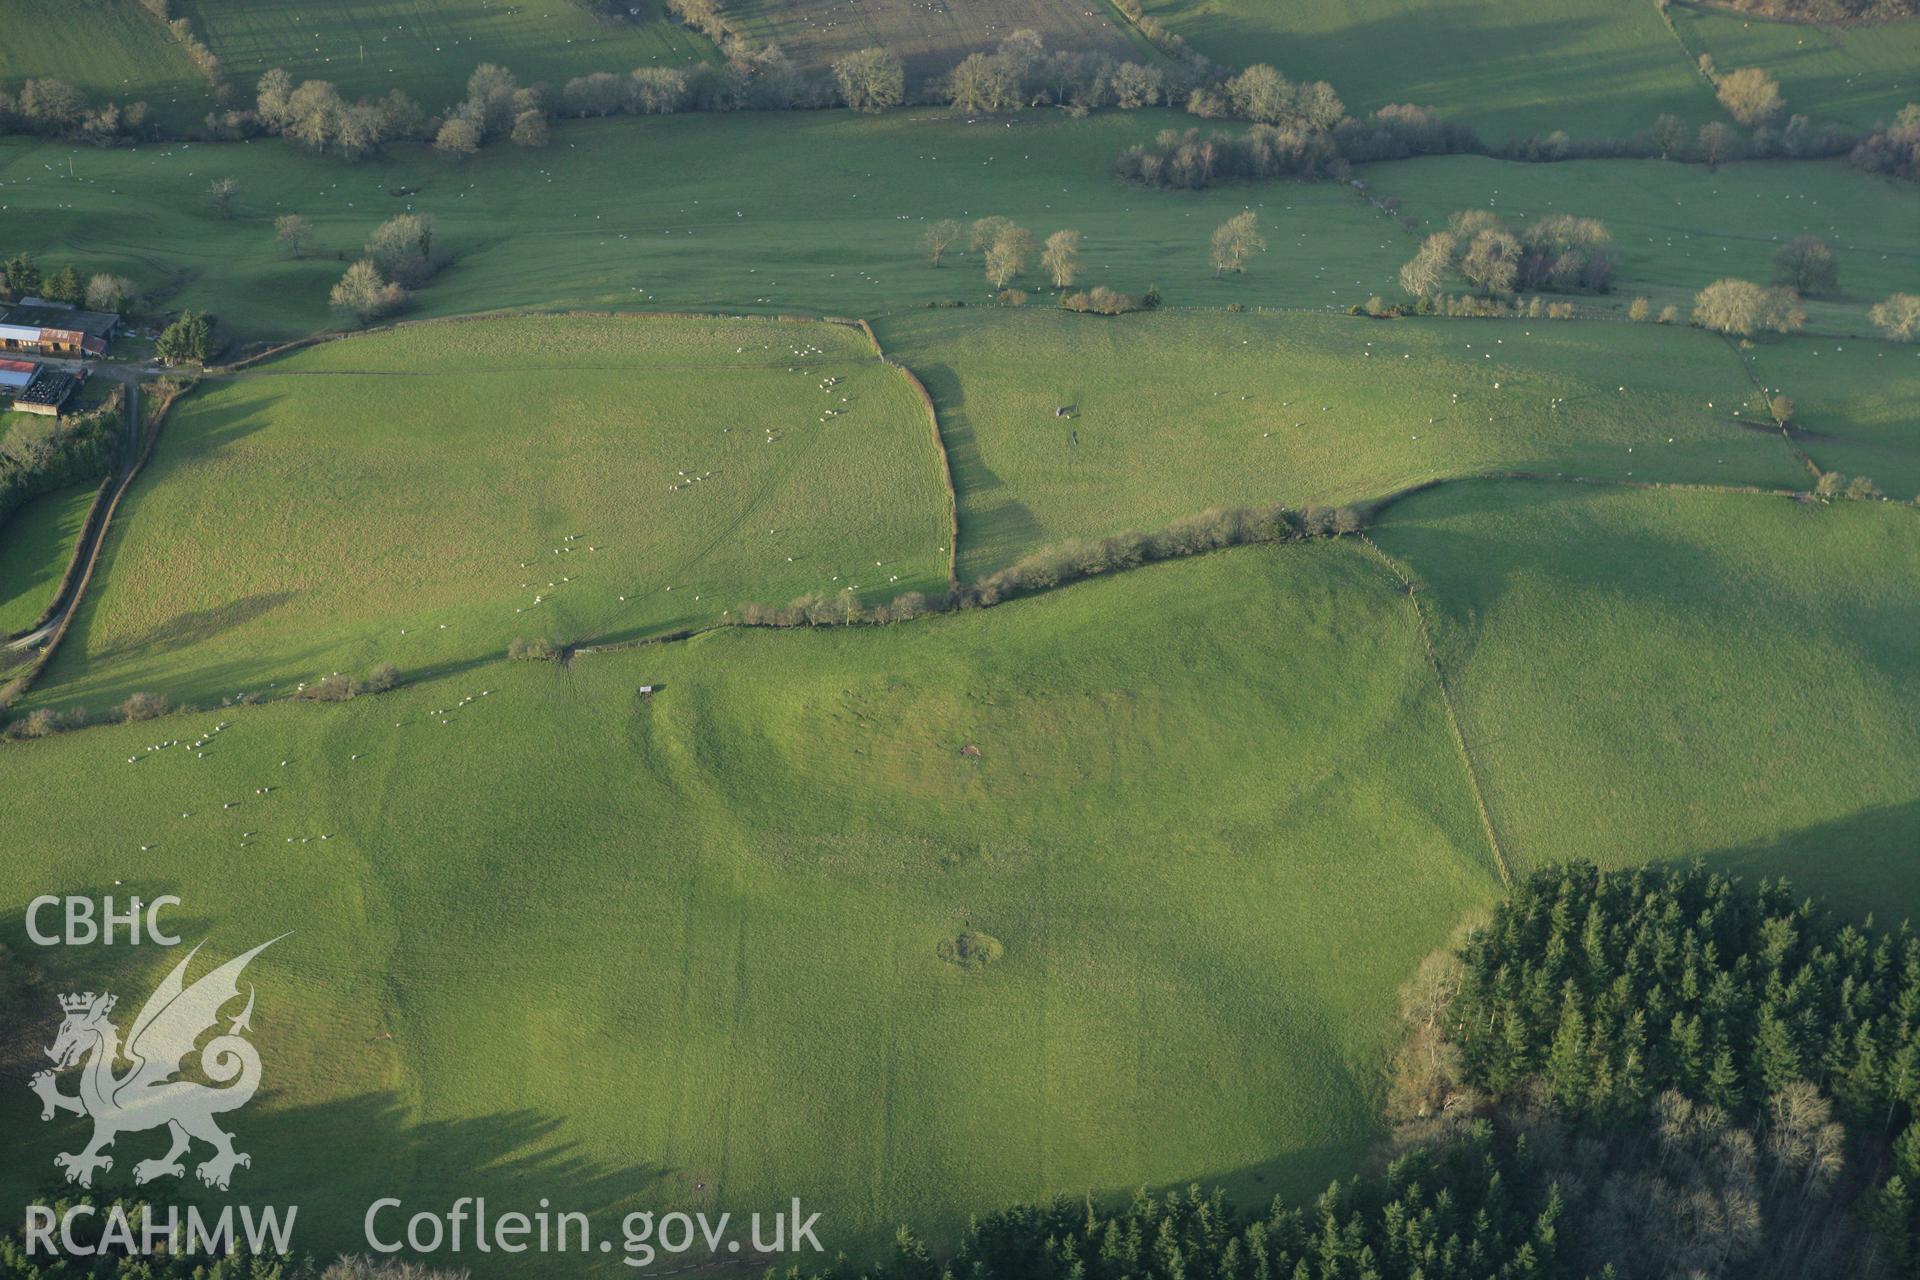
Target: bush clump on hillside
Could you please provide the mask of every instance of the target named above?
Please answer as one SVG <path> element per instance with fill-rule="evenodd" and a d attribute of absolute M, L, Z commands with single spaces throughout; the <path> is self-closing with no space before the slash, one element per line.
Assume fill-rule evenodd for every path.
<path fill-rule="evenodd" d="M 942 939 L 935 949 L 940 959 L 958 968 L 969 970 L 981 969 L 1000 960 L 1005 954 L 1004 945 L 992 935 L 978 930 L 963 932 L 952 938 Z"/>
<path fill-rule="evenodd" d="M 1151 301 L 1120 292 L 1102 284 L 1091 289 L 1062 294 L 1058 303 L 1063 309 L 1081 313 L 1112 316 L 1150 309 L 1157 304 L 1157 295 L 1150 295 Z"/>
<path fill-rule="evenodd" d="M 549 640 L 543 637 L 530 639 L 515 637 L 510 643 L 508 649 L 508 659 L 518 661 L 555 661 L 560 655 L 559 649 Z"/>
<path fill-rule="evenodd" d="M 172 709 L 170 701 L 164 695 L 148 692 L 135 692 L 120 704 L 117 710 L 121 719 L 130 722 L 149 720 L 164 715 Z"/>
<path fill-rule="evenodd" d="M 336 702 L 345 701 L 359 696 L 377 694 L 389 691 L 397 685 L 399 678 L 398 668 L 390 662 L 373 667 L 364 680 L 354 680 L 340 673 L 333 673 L 317 681 L 301 685 L 294 696 L 302 700 Z"/>

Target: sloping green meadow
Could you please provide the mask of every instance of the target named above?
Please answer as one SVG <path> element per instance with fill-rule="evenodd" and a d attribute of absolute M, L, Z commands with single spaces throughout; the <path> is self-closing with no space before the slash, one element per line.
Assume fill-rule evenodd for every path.
<path fill-rule="evenodd" d="M 207 704 L 389 661 L 411 671 L 496 657 L 514 636 L 611 640 L 714 621 L 739 603 L 856 586 L 868 598 L 946 587 L 946 505 L 930 423 L 904 378 L 875 359 L 863 335 L 847 326 L 758 320 L 577 317 L 482 320 L 414 327 L 320 345 L 210 383 L 178 406 L 112 530 L 95 585 L 35 696 L 43 705 L 105 707 L 140 689 Z"/>
<path fill-rule="evenodd" d="M 1711 87 L 1699 76 L 1651 4 L 1618 4 L 1605 0 L 1492 0 L 1313 0 L 1281 5 L 1254 0 L 1149 0 L 1145 8 L 1202 53 L 1228 66 L 1267 61 L 1295 79 L 1328 79 L 1351 109 L 1370 111 L 1392 102 L 1431 105 L 1497 139 L 1563 130 L 1579 137 L 1628 134 L 1668 111 L 1699 123 L 1718 115 Z"/>
<path fill-rule="evenodd" d="M 1912 853 L 1920 748 L 1920 652 L 1912 584 L 1920 578 L 1920 510 L 1883 504 L 1802 504 L 1783 499 L 1487 483 L 1451 486 L 1392 507 L 1375 538 L 1418 575 L 1495 823 L 1518 869 L 1578 856 L 1613 866 L 1707 854 L 1755 876 L 1788 874 L 1856 910 L 1901 919 L 1920 899 Z"/>
<path fill-rule="evenodd" d="M 796 1195 L 823 1214 L 822 1240 L 862 1255 L 907 1220 L 937 1234 L 1015 1198 L 1222 1179 L 1251 1199 L 1321 1187 L 1374 1133 L 1371 1105 L 1400 980 L 1496 882 L 1404 594 L 1356 544 L 1246 549 L 1127 574 L 989 610 L 878 629 L 718 632 L 681 644 L 545 664 L 491 663 L 421 686 L 328 708 L 286 703 L 84 731 L 0 753 L 0 883 L 9 902 L 48 891 L 177 892 L 188 935 L 224 955 L 293 928 L 253 969 L 269 1094 L 237 1121 L 249 1203 L 298 1202 L 308 1247 L 357 1246 L 361 1213 L 380 1194 L 441 1208 L 463 1193 L 528 1208 L 536 1195 L 603 1215 L 645 1206 L 769 1211 Z M 73 1126 L 40 1125 L 26 1090 L 0 1091 L 0 1185 L 16 1197 L 39 1185 Z M 46 956 L 54 982 L 135 991 L 170 959 L 146 948 Z M 971 928 L 1002 940 L 1005 958 L 972 972 L 940 960 L 939 943 Z M 197 751 L 185 744 L 224 717 L 233 725 Z M 73 778 L 89 777 L 90 804 L 71 805 Z"/>
<path fill-rule="evenodd" d="M 879 330 L 890 351 L 922 376 L 936 400 L 961 496 L 961 577 L 975 578 L 1051 542 L 1153 528 L 1203 508 L 1280 501 L 1296 507 L 1371 499 L 1440 477 L 1506 470 L 1627 479 L 1806 487 L 1810 477 L 1776 435 L 1739 426 L 1731 411 L 1753 394 L 1734 352 L 1718 339 L 1685 329 L 1553 322 L 1374 321 L 1346 316 L 1181 314 L 1097 318 L 1050 311 L 1007 315 L 911 313 L 884 321 Z"/>

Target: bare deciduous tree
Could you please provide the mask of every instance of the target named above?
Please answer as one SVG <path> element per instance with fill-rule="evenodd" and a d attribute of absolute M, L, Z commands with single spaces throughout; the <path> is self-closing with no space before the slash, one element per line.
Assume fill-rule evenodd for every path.
<path fill-rule="evenodd" d="M 1065 229 L 1053 233 L 1046 239 L 1040 262 L 1056 289 L 1065 289 L 1073 284 L 1079 269 L 1078 257 L 1081 234 L 1077 231 Z"/>
<path fill-rule="evenodd" d="M 1217 278 L 1228 272 L 1240 273 L 1245 270 L 1248 259 L 1255 253 L 1266 250 L 1266 241 L 1259 233 L 1257 215 L 1249 209 L 1233 216 L 1212 232 L 1210 244 L 1210 262 Z"/>
<path fill-rule="evenodd" d="M 904 68 L 899 56 L 884 47 L 872 47 L 847 54 L 833 62 L 832 69 L 842 97 L 848 107 L 860 112 L 877 112 L 898 106 L 904 101 Z"/>
<path fill-rule="evenodd" d="M 944 256 L 961 238 L 964 232 L 960 223 L 953 219 L 941 219 L 929 225 L 922 233 L 921 242 L 927 251 L 931 265 L 938 268 Z"/>

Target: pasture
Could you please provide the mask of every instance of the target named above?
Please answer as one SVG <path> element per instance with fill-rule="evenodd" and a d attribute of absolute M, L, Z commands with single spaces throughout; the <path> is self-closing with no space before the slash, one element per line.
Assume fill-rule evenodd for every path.
<path fill-rule="evenodd" d="M 756 44 L 775 44 L 801 67 L 824 68 L 844 54 L 877 45 L 891 49 L 904 61 L 910 83 L 945 72 L 971 52 L 992 50 L 1015 29 L 1031 29 L 1041 36 L 1049 49 L 1104 53 L 1118 60 L 1153 60 L 1152 47 L 1125 26 L 1107 0 L 1091 5 L 1088 0 L 921 0 L 915 4 L 891 0 L 743 0 L 728 6 L 728 14 Z"/>
<path fill-rule="evenodd" d="M 1717 338 L 1684 329 L 1539 321 L 1369 320 L 1343 316 L 1171 314 L 1104 319 L 1048 311 L 1005 315 L 941 312 L 903 314 L 878 326 L 885 345 L 922 378 L 936 399 L 961 498 L 961 577 L 976 578 L 1050 542 L 1152 528 L 1207 507 L 1282 501 L 1294 507 L 1368 500 L 1437 478 L 1501 469 L 1610 478 L 1807 487 L 1810 477 L 1775 434 L 1742 427 L 1733 415 L 1753 394 L 1735 354 Z"/>
<path fill-rule="evenodd" d="M 1911 854 L 1920 727 L 1913 583 L 1920 578 L 1920 513 L 1909 506 L 1862 503 L 1824 505 L 1733 495 L 1474 482 L 1429 492 L 1390 509 L 1374 539 L 1416 573 L 1493 818 L 1517 870 L 1578 856 L 1615 866 L 1700 855 L 1754 876 L 1787 874 L 1806 888 L 1894 924 L 1920 900 Z"/>
<path fill-rule="evenodd" d="M 448 669 L 499 655 L 513 637 L 611 641 L 717 621 L 740 602 L 854 588 L 869 599 L 946 586 L 946 506 L 926 412 L 899 375 L 876 362 L 857 330 L 820 324 L 583 317 L 484 320 L 418 327 L 320 345 L 209 385 L 180 404 L 109 535 L 97 581 L 35 697 L 99 709 L 141 689 L 202 703 L 292 692 L 297 683 L 390 661 L 407 670 Z"/>
<path fill-rule="evenodd" d="M 1365 172 L 1381 195 L 1401 198 L 1404 213 L 1421 219 L 1420 234 L 1444 228 L 1448 216 L 1459 209 L 1488 208 L 1515 224 L 1552 212 L 1598 217 L 1611 229 L 1621 258 L 1614 293 L 1596 303 L 1623 311 L 1636 293 L 1690 313 L 1694 293 L 1716 279 L 1732 276 L 1768 284 L 1779 247 L 1800 234 L 1816 235 L 1833 245 L 1840 258 L 1840 296 L 1808 298 L 1809 326 L 1828 333 L 1859 335 L 1871 332 L 1865 312 L 1872 303 L 1897 290 L 1920 291 L 1920 248 L 1911 232 L 1920 208 L 1913 184 L 1862 173 L 1842 161 L 1754 162 L 1725 166 L 1715 173 L 1702 166 L 1647 160 L 1604 160 L 1542 166 L 1460 156 L 1369 166 Z"/>
<path fill-rule="evenodd" d="M 358 1244 L 360 1214 L 375 1195 L 440 1206 L 465 1193 L 516 1206 L 542 1194 L 600 1217 L 643 1206 L 751 1212 L 803 1197 L 829 1249 L 870 1257 L 904 1220 L 936 1235 L 1011 1199 L 1219 1179 L 1248 1200 L 1318 1190 L 1375 1134 L 1371 1105 L 1403 975 L 1497 886 L 1404 594 L 1356 544 L 1243 549 L 1140 571 L 985 611 L 878 629 L 722 632 L 642 651 L 581 656 L 569 667 L 495 662 L 335 708 L 285 703 L 90 730 L 0 754 L 10 802 L 0 810 L 0 893 L 17 903 L 48 885 L 181 894 L 189 934 L 224 955 L 290 928 L 298 931 L 256 962 L 257 1033 L 273 1090 L 234 1124 L 255 1163 L 240 1176 L 258 1203 L 296 1201 L 313 1248 Z M 1 1187 L 14 1198 L 37 1186 L 72 1125 L 38 1125 L 26 1089 L 0 1091 Z M 147 949 L 95 949 L 60 959 L 59 980 L 133 992 L 161 969 Z M 937 945 L 968 928 L 1004 941 L 1000 962 L 971 973 L 940 960 Z M 91 777 L 96 803 L 70 804 L 75 776 Z M 186 744 L 226 719 L 202 755 Z"/>
<path fill-rule="evenodd" d="M 1311 0 L 1279 6 L 1263 0 L 1146 0 L 1145 9 L 1206 56 L 1233 67 L 1266 61 L 1295 79 L 1328 79 L 1352 112 L 1369 112 L 1390 103 L 1418 103 L 1475 126 L 1492 140 L 1565 131 L 1577 137 L 1628 135 L 1668 111 L 1696 124 L 1720 117 L 1711 86 L 1698 74 L 1652 4 L 1620 4 L 1607 0 Z"/>
<path fill-rule="evenodd" d="M 1157 282 L 1171 305 L 1346 304 L 1387 288 L 1411 248 L 1389 219 L 1336 184 L 1235 187 L 1178 195 L 1123 184 L 1110 169 L 1122 148 L 1191 118 L 1167 111 L 1112 112 L 1076 122 L 1057 112 L 973 123 L 944 109 L 914 109 L 869 119 L 841 112 L 713 114 L 566 124 L 544 152 L 499 146 L 461 163 L 414 147 L 362 166 L 310 156 L 277 141 L 222 148 L 156 147 L 104 152 L 0 139 L 0 243 L 131 275 L 172 305 L 209 308 L 247 338 L 292 337 L 331 326 L 326 292 L 378 222 L 408 208 L 432 212 L 456 265 L 419 294 L 417 314 L 452 314 L 511 306 L 819 312 L 862 315 L 956 299 L 977 306 L 992 300 L 977 254 L 961 253 L 934 270 L 919 243 L 927 221 L 1003 213 L 1045 235 L 1063 226 L 1082 230 L 1087 276 L 1136 293 Z M 1224 219 L 1249 206 L 1260 214 L 1269 240 L 1291 251 L 1264 255 L 1246 276 L 1219 284 L 1207 265 L 1208 234 Z M 317 227 L 315 254 L 292 260 L 276 250 L 272 219 L 288 211 L 308 215 Z M 204 192 L 214 169 L 241 182 L 231 221 L 212 216 Z"/>
<path fill-rule="evenodd" d="M 1761 67 L 1778 79 L 1788 112 L 1806 114 L 1815 125 L 1831 122 L 1864 129 L 1890 120 L 1904 104 L 1920 100 L 1920 20 L 1840 26 L 1776 22 L 1684 2 L 1668 7 L 1678 30 L 1692 51 L 1710 53 L 1721 70 Z"/>
<path fill-rule="evenodd" d="M 248 93 L 264 71 L 279 66 L 297 78 L 330 80 L 348 97 L 378 97 L 397 87 L 416 97 L 429 112 L 440 112 L 463 96 L 466 79 L 479 63 L 506 65 L 526 84 L 546 82 L 556 89 L 569 78 L 595 71 L 628 72 L 638 67 L 683 64 L 716 56 L 709 41 L 666 17 L 661 0 L 622 0 L 619 19 L 598 17 L 573 0 L 258 0 L 179 0 L 178 10 L 225 63 L 230 80 Z"/>
<path fill-rule="evenodd" d="M 158 19 L 136 0 L 97 0 L 80 10 L 56 0 L 6 0 L 0 19 L 4 21 L 4 39 L 0 39 L 0 83 L 15 91 L 26 78 L 52 77 L 73 84 L 95 101 L 146 102 L 155 119 L 174 129 L 195 126 L 215 104 L 212 89 Z"/>
<path fill-rule="evenodd" d="M 0 522 L 0 637 L 29 628 L 50 604 L 67 567 L 98 486 L 84 485 L 41 496 Z"/>

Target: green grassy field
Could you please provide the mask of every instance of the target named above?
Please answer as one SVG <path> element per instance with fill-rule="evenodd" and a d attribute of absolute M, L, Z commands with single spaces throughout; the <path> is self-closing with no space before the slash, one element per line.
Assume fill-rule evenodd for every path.
<path fill-rule="evenodd" d="M 680 307 L 868 314 L 958 298 L 975 305 L 991 300 L 977 254 L 963 254 L 935 271 L 918 245 L 925 221 L 1005 213 L 1044 235 L 1063 226 L 1083 231 L 1088 278 L 1137 292 L 1157 281 L 1171 304 L 1350 303 L 1387 287 L 1410 248 L 1388 219 L 1335 184 L 1247 186 L 1180 196 L 1124 185 L 1110 171 L 1120 149 L 1191 118 L 1164 111 L 1108 113 L 1076 122 L 1057 112 L 974 126 L 944 110 L 914 110 L 869 119 L 842 112 L 681 116 L 565 125 L 547 152 L 498 147 L 462 164 L 416 150 L 362 166 L 317 159 L 281 145 L 73 152 L 77 178 L 62 177 L 71 149 L 0 140 L 0 243 L 36 251 L 45 260 L 125 271 L 175 305 L 210 308 L 246 337 L 296 336 L 331 325 L 325 295 L 344 268 L 334 251 L 357 252 L 375 224 L 408 206 L 433 213 L 457 264 L 418 296 L 423 313 L 450 314 L 507 306 Z M 1246 277 L 1219 285 L 1206 264 L 1211 229 L 1246 206 L 1259 211 L 1274 246 Z M 323 256 L 291 261 L 275 252 L 272 219 L 291 210 L 313 218 Z M 213 165 L 242 183 L 231 222 L 212 217 L 204 194 Z"/>
<path fill-rule="evenodd" d="M 95 0 L 83 7 L 84 19 L 76 18 L 77 7 L 52 0 L 6 0 L 0 12 L 6 35 L 0 42 L 0 83 L 15 91 L 26 78 L 53 77 L 83 90 L 93 101 L 146 102 L 154 118 L 172 128 L 191 128 L 215 105 L 211 88 L 157 18 L 135 0 Z"/>
<path fill-rule="evenodd" d="M 1871 477 L 1892 497 L 1908 500 L 1920 495 L 1920 351 L 1913 346 L 1863 340 L 1780 343 L 1757 347 L 1749 357 L 1757 378 L 1768 388 L 1794 399 L 1800 446 L 1824 469 Z"/>
<path fill-rule="evenodd" d="M 1267 61 L 1295 79 L 1328 79 L 1351 110 L 1371 111 L 1392 102 L 1431 105 L 1496 139 L 1564 131 L 1579 137 L 1625 135 L 1649 125 L 1663 111 L 1700 123 L 1719 115 L 1711 87 L 1699 76 L 1651 4 L 1618 4 L 1603 0 L 1560 0 L 1526 5 L 1515 0 L 1312 0 L 1282 7 L 1251 0 L 1147 0 L 1146 9 L 1206 56 L 1233 67 Z"/>
<path fill-rule="evenodd" d="M 27 628 L 38 619 L 50 603 L 69 562 L 98 486 L 79 486 L 61 492 L 42 496 L 0 523 L 0 637 Z"/>
<path fill-rule="evenodd" d="M 1010 1200 L 1220 1182 L 1245 1205 L 1316 1192 L 1374 1152 L 1400 983 L 1502 884 L 1479 800 L 1514 871 L 1582 855 L 1612 866 L 1702 856 L 1756 877 L 1787 873 L 1851 911 L 1913 912 L 1920 747 L 1920 510 L 1732 491 L 1809 487 L 1810 471 L 1759 410 L 1763 387 L 1796 399 L 1799 449 L 1905 499 L 1920 491 L 1920 352 L 1861 337 L 1872 300 L 1920 287 L 1920 190 L 1830 162 L 1699 167 L 1636 160 L 1524 166 L 1465 156 L 1366 166 L 1347 182 L 1149 191 L 1112 174 L 1124 146 L 1204 123 L 1172 110 L 978 119 L 923 107 L 562 122 L 545 150 L 498 146 L 462 161 L 411 146 L 359 165 L 269 141 L 90 148 L 0 138 L 0 253 L 134 276 L 155 310 L 208 309 L 237 345 L 328 330 L 327 290 L 383 219 L 425 210 L 453 261 L 418 292 L 410 317 L 448 320 L 317 344 L 204 382 L 171 410 L 58 655 L 18 710 L 107 709 L 142 689 L 208 709 L 0 744 L 0 944 L 41 958 L 60 989 L 115 989 L 128 1010 L 175 957 L 140 947 L 39 953 L 17 907 L 42 892 L 179 894 L 176 925 L 221 958 L 291 929 L 254 967 L 267 1091 L 232 1123 L 253 1157 L 234 1198 L 300 1204 L 303 1250 L 357 1249 L 371 1199 L 587 1209 L 604 1232 L 630 1209 L 820 1210 L 823 1241 L 862 1260 L 907 1221 L 938 1245 Z M 1669 110 L 1696 124 L 1722 114 L 1651 2 L 1153 0 L 1148 9 L 1213 57 L 1332 81 L 1352 110 L 1430 102 L 1488 135 L 1629 133 Z M 504 62 L 525 82 L 712 56 L 648 0 L 634 23 L 600 24 L 572 0 L 180 0 L 243 96 L 266 66 L 445 107 L 477 61 Z M 779 315 L 861 316 L 934 397 L 957 491 L 962 581 L 1063 540 L 1150 529 L 1214 505 L 1359 503 L 1416 487 L 1361 538 L 1232 549 L 886 628 L 714 629 L 671 643 L 625 645 L 808 593 L 943 591 L 952 552 L 935 435 L 920 399 L 851 326 Z M 1351 318 L 1452 211 L 1490 207 L 1516 222 L 1558 211 L 1606 220 L 1622 254 L 1617 290 L 1572 321 Z M 1780 73 L 1793 109 L 1859 123 L 1905 95 L 1912 26 L 1834 33 L 1684 11 L 1682 37 Z M 91 93 L 149 97 L 197 119 L 199 81 L 116 0 L 93 35 L 42 0 L 0 0 L 0 80 L 66 66 Z M 1638 293 L 1682 309 L 1714 278 L 1767 279 L 1778 243 L 1807 232 L 1840 249 L 1842 294 L 1811 302 L 1814 333 L 1747 344 L 1615 318 Z M 977 253 L 926 263 L 925 224 L 995 214 L 1084 235 L 1079 285 L 1163 293 L 1162 310 L 1109 319 L 1062 313 L 1032 268 L 1026 308 L 995 307 Z M 734 15 L 833 45 L 884 21 L 927 47 L 991 42 L 1026 4 L 867 9 L 755 2 Z M 0 528 L 0 633 L 44 608 L 90 494 L 46 498 Z M 81 1122 L 41 1125 L 26 1089 L 0 1088 L 0 1202 L 41 1194 Z M 1269 244 L 1244 276 L 1213 279 L 1208 233 L 1251 208 Z M 293 700 L 300 683 L 393 662 L 402 687 L 335 705 Z M 0 1077 L 21 1079 L 58 1020 L 45 992 L 0 1042 Z M 1001 939 L 1004 957 L 968 972 L 938 954 L 965 929 Z M 581 644 L 565 663 L 505 661 L 516 635 Z M 297 211 L 318 228 L 308 257 L 276 250 L 273 219 Z M 127 1138 L 102 1191 L 126 1192 L 146 1139 Z M 1055 25 L 1115 33 L 1108 10 L 1063 7 Z M 208 206 L 211 179 L 239 180 L 231 219 Z M 632 1275 L 597 1253 L 554 1274 Z"/>
<path fill-rule="evenodd" d="M 1706 284 L 1728 275 L 1768 283 L 1779 246 L 1801 234 L 1817 235 L 1831 243 L 1841 256 L 1841 296 L 1807 300 L 1811 326 L 1826 332 L 1854 335 L 1868 333 L 1867 307 L 1895 290 L 1920 291 L 1920 250 L 1911 231 L 1920 216 L 1920 191 L 1913 184 L 1860 173 L 1843 161 L 1745 163 L 1710 172 L 1702 166 L 1629 159 L 1538 166 L 1462 156 L 1368 167 L 1367 174 L 1382 196 L 1399 196 L 1406 214 L 1421 219 L 1421 233 L 1443 228 L 1452 211 L 1486 207 L 1517 223 L 1552 212 L 1598 217 L 1611 228 L 1621 260 L 1614 294 L 1599 303 L 1624 309 L 1636 293 L 1690 313 L 1692 296 Z"/>
<path fill-rule="evenodd" d="M 1693 51 L 1711 53 L 1718 68 L 1729 71 L 1746 67 L 1762 67 L 1777 78 L 1789 113 L 1806 114 L 1815 125 L 1832 121 L 1862 129 L 1890 120 L 1904 104 L 1920 100 L 1920 21 L 1912 20 L 1845 27 L 1773 22 L 1688 4 L 1674 4 L 1669 10 L 1681 35 Z"/>
<path fill-rule="evenodd" d="M 1390 510 L 1375 539 L 1417 574 L 1494 819 L 1509 853 L 1522 868 L 1578 856 L 1614 866 L 1704 854 L 1754 876 L 1786 874 L 1856 911 L 1896 922 L 1920 904 L 1920 880 L 1911 859 L 1920 740 L 1913 584 L 1920 575 L 1920 511 L 1861 502 L 1826 506 L 1744 496 L 1580 490 L 1546 485 L 1469 484 L 1424 494 Z"/>
<path fill-rule="evenodd" d="M 1319 1188 L 1375 1133 L 1370 1109 L 1399 981 L 1496 883 L 1404 595 L 1354 544 L 1238 550 L 995 608 L 879 630 L 714 633 L 685 644 L 579 657 L 570 667 L 497 663 L 343 707 L 275 705 L 86 731 L 0 754 L 10 801 L 0 812 L 0 887 L 16 903 L 49 884 L 181 894 L 180 922 L 227 954 L 291 927 L 298 931 L 256 963 L 257 1027 L 272 1093 L 234 1123 L 255 1164 L 241 1174 L 250 1203 L 297 1201 L 312 1246 L 356 1244 L 363 1206 L 378 1194 L 439 1206 L 461 1193 L 598 1210 L 661 1206 L 767 1210 L 796 1194 L 820 1212 L 827 1248 L 875 1249 L 905 1220 L 940 1234 L 1008 1199 L 1220 1179 L 1250 1199 Z M 0 1091 L 0 1186 L 23 1195 L 75 1133 L 34 1122 L 26 1089 Z M 163 959 L 121 947 L 63 957 L 62 979 L 135 989 Z M 938 942 L 970 927 L 1002 939 L 1006 958 L 971 974 L 937 959 Z M 199 755 L 184 744 L 225 714 L 233 724 Z M 73 809 L 70 779 L 84 774 L 102 801 Z"/>
<path fill-rule="evenodd" d="M 1026 314 L 908 313 L 881 325 L 882 342 L 922 377 L 936 398 L 961 497 L 961 577 L 974 578 L 1047 543 L 1154 527 L 1209 506 L 1281 501 L 1296 507 L 1370 499 L 1433 479 L 1498 469 L 1632 479 L 1806 487 L 1809 476 L 1777 436 L 1737 426 L 1731 410 L 1751 397 L 1745 373 L 1725 343 L 1698 332 L 1643 326 L 1537 321 L 1478 324 L 1439 320 L 1373 321 L 1345 316 L 1173 314 L 1102 319 L 1050 311 Z"/>
<path fill-rule="evenodd" d="M 707 322 L 627 317 L 475 321 L 352 338 L 307 350 L 211 385 L 178 406 L 109 537 L 98 578 L 37 697 L 100 707 L 143 689 L 207 703 L 390 661 L 414 671 L 497 656 L 514 636 L 610 640 L 716 620 L 738 603 L 857 586 L 868 597 L 945 588 L 945 502 L 926 413 L 900 376 L 877 362 L 855 329 L 759 320 Z"/>

